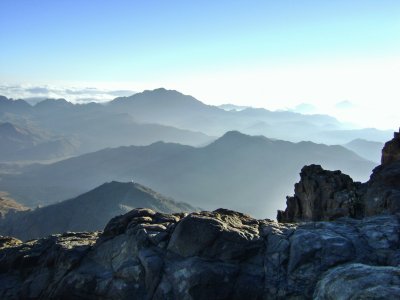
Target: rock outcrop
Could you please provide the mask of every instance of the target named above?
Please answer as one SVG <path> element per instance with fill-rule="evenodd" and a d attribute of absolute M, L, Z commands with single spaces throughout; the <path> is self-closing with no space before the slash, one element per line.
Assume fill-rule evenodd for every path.
<path fill-rule="evenodd" d="M 381 164 L 384 166 L 396 161 L 400 161 L 400 128 L 399 131 L 394 133 L 394 138 L 386 143 L 382 151 L 382 153 Z"/>
<path fill-rule="evenodd" d="M 331 171 L 323 170 L 321 166 L 317 165 L 306 166 L 301 170 L 299 182 L 295 184 L 295 194 L 291 197 L 287 197 L 287 207 L 285 211 L 278 211 L 277 218 L 279 222 L 292 222 L 333 220 L 342 217 L 360 218 L 382 214 L 391 214 L 400 213 L 400 133 L 395 132 L 393 139 L 386 143 L 382 151 L 382 164 L 374 169 L 370 178 L 366 183 L 355 182 L 347 175 L 343 174 L 339 171 Z"/>
<path fill-rule="evenodd" d="M 0 191 L 0 221 L 8 214 L 6 213 L 11 213 L 15 212 L 24 211 L 28 210 L 28 208 L 22 205 L 9 197 L 8 197 L 7 193 L 3 192 Z"/>
<path fill-rule="evenodd" d="M 295 195 L 292 197 L 287 197 L 287 210 L 278 212 L 277 220 L 281 222 L 314 221 L 331 220 L 345 216 L 355 217 L 360 216 L 362 207 L 360 207 L 358 189 L 359 184 L 354 182 L 349 176 L 341 173 L 341 171 L 329 171 L 325 170 L 319 165 L 312 165 L 303 167 L 300 174 L 301 180 L 295 184 Z"/>
<path fill-rule="evenodd" d="M 353 294 L 371 298 L 381 293 L 389 298 L 400 297 L 398 285 L 400 270 L 400 218 L 395 215 L 377 216 L 359 220 L 345 218 L 332 222 L 314 222 L 299 224 L 282 224 L 268 220 L 258 220 L 237 212 L 221 209 L 211 212 L 184 214 L 163 214 L 147 209 L 136 209 L 124 215 L 112 219 L 102 233 L 69 233 L 0 248 L 0 299 L 240 299 L 308 299 L 314 296 L 318 299 L 349 299 Z"/>

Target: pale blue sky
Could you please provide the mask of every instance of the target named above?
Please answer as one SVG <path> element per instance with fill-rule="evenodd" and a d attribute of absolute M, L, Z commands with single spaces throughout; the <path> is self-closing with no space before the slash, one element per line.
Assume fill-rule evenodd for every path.
<path fill-rule="evenodd" d="M 196 96 L 209 103 L 231 102 L 277 108 L 303 102 L 331 104 L 345 100 L 358 102 L 375 100 L 365 99 L 365 95 L 379 94 L 379 90 L 393 90 L 389 97 L 399 100 L 390 79 L 398 73 L 400 46 L 400 1 L 376 0 L 340 0 L 219 1 L 139 1 L 15 0 L 0 0 L 0 81 L 9 84 L 29 84 L 78 85 L 137 90 L 161 86 L 178 89 Z M 377 82 L 373 76 L 378 76 L 383 86 L 375 87 L 375 91 L 358 93 L 362 87 L 367 90 L 372 82 Z M 322 77 L 326 80 L 318 83 L 323 89 L 314 86 Z M 382 80 L 382 74 L 387 74 L 389 80 Z M 332 82 L 340 81 L 341 77 L 343 81 L 332 87 Z M 347 84 L 349 78 L 354 80 L 354 85 Z M 333 95 L 328 89 L 337 91 Z"/>

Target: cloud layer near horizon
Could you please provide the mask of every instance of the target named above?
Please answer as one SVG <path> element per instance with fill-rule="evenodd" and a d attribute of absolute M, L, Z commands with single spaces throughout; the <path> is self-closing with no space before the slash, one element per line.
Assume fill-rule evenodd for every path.
<path fill-rule="evenodd" d="M 48 98 L 57 98 L 55 99 L 63 98 L 71 102 L 76 103 L 101 102 L 106 102 L 121 96 L 129 96 L 135 93 L 133 90 L 109 90 L 90 87 L 59 87 L 46 85 L 42 86 L 30 85 L 20 85 L 16 84 L 10 85 L 4 84 L 0 86 L 0 95 L 3 95 L 9 98 L 18 99 L 24 99 L 31 103 L 35 103 Z"/>

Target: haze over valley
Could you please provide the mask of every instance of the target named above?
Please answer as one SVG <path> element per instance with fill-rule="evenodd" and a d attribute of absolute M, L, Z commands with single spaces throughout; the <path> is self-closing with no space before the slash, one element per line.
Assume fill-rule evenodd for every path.
<path fill-rule="evenodd" d="M 315 162 L 330 170 L 340 169 L 360 181 L 366 181 L 372 169 L 379 163 L 383 142 L 392 136 L 391 132 L 371 128 L 355 129 L 327 115 L 306 115 L 289 111 L 271 111 L 264 109 L 246 108 L 229 110 L 205 104 L 191 96 L 176 91 L 160 88 L 142 92 L 126 97 L 118 97 L 109 102 L 102 103 L 74 104 L 64 99 L 46 99 L 33 105 L 23 100 L 14 100 L 4 97 L 0 98 L 1 116 L 0 130 L 3 170 L 0 182 L 0 189 L 8 194 L 23 205 L 33 208 L 52 204 L 75 197 L 107 182 L 115 181 L 140 183 L 178 201 L 186 202 L 193 206 L 211 210 L 221 207 L 228 207 L 260 217 L 275 218 L 277 210 L 283 207 L 285 196 L 289 194 L 302 166 Z"/>

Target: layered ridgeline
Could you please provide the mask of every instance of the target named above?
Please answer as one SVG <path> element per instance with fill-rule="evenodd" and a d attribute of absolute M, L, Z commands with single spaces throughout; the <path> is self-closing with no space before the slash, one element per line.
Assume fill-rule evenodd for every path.
<path fill-rule="evenodd" d="M 197 210 L 186 203 L 176 202 L 159 194 L 148 188 L 136 183 L 130 183 L 113 182 L 106 183 L 92 190 L 73 199 L 67 200 L 59 203 L 29 211 L 9 213 L 0 221 L 0 235 L 9 235 L 24 240 L 42 237 L 52 234 L 70 231 L 95 231 L 102 230 L 108 221 L 114 217 L 126 213 L 134 208 L 143 207 L 166 213 L 191 212 Z"/>
<path fill-rule="evenodd" d="M 0 238 L 0 297 L 6 299 L 91 299 L 95 298 L 114 299 L 242 299 L 400 299 L 400 217 L 400 133 L 393 140 L 385 145 L 381 165 L 374 170 L 370 180 L 360 189 L 358 184 L 353 190 L 352 179 L 339 172 L 329 173 L 314 165 L 303 168 L 303 176 L 296 189 L 296 196 L 302 205 L 301 214 L 294 214 L 301 223 L 278 223 L 267 219 L 257 220 L 247 215 L 224 209 L 208 212 L 185 214 L 162 214 L 149 209 L 135 209 L 124 215 L 112 219 L 101 233 L 68 233 L 22 244 L 19 240 L 9 237 Z M 300 198 L 300 190 L 311 195 L 312 201 Z M 281 217 L 288 216 L 292 206 L 290 199 L 285 213 L 281 212 Z M 332 221 L 310 221 L 310 219 L 335 219 Z M 365 197 L 355 197 L 360 190 Z M 349 200 L 337 205 L 340 198 Z"/>
<path fill-rule="evenodd" d="M 333 118 L 327 115 L 306 115 L 289 111 L 270 111 L 266 109 L 247 107 L 237 110 L 227 110 L 222 107 L 206 105 L 193 97 L 185 95 L 173 90 L 167 90 L 162 88 L 151 91 L 146 91 L 127 97 L 119 97 L 109 103 L 108 107 L 117 112 L 129 112 L 134 118 L 143 122 L 153 122 L 157 119 L 159 123 L 203 132 L 210 135 L 219 136 L 230 130 L 237 130 L 245 133 L 292 141 L 308 140 L 331 144 L 341 144 L 349 142 L 356 138 L 369 138 L 375 141 L 385 141 L 390 138 L 391 132 L 372 129 L 355 130 Z"/>
<path fill-rule="evenodd" d="M 192 205 L 206 209 L 215 209 L 219 207 L 228 207 L 248 213 L 258 217 L 267 216 L 274 219 L 276 210 L 281 207 L 280 201 L 293 190 L 291 183 L 298 179 L 298 171 L 302 166 L 315 162 L 329 169 L 342 169 L 358 180 L 366 180 L 369 173 L 375 164 L 359 157 L 352 152 L 340 146 L 329 146 L 307 142 L 294 143 L 257 136 L 249 136 L 233 130 L 207 146 L 200 148 L 160 142 L 147 146 L 136 146 L 108 149 L 69 159 L 48 165 L 36 166 L 19 175 L 3 176 L 0 182 L 0 189 L 8 192 L 18 201 L 33 208 L 40 204 L 45 205 L 76 196 L 103 183 L 114 180 L 139 182 L 179 201 L 185 201 Z"/>
<path fill-rule="evenodd" d="M 33 126 L 49 132 L 54 136 L 59 136 L 77 141 L 74 155 L 99 150 L 103 148 L 127 145 L 146 145 L 157 141 L 174 142 L 196 146 L 203 145 L 213 140 L 213 136 L 219 136 L 230 130 L 238 130 L 242 132 L 297 142 L 304 140 L 330 144 L 343 144 L 357 138 L 362 138 L 382 142 L 390 137 L 391 132 L 372 129 L 355 129 L 348 126 L 327 115 L 305 115 L 288 111 L 270 111 L 265 109 L 247 108 L 239 111 L 233 110 L 229 111 L 213 106 L 207 105 L 194 98 L 175 91 L 163 89 L 158 89 L 151 91 L 145 91 L 129 97 L 117 98 L 107 104 L 90 103 L 86 104 L 73 104 L 63 99 L 48 99 L 38 103 L 33 106 L 22 100 L 14 100 L 0 96 L 0 122 L 9 122 L 18 127 L 24 127 L 28 130 Z"/>
<path fill-rule="evenodd" d="M 214 139 L 202 133 L 159 124 L 156 120 L 144 123 L 137 121 L 130 113 L 123 111 L 117 112 L 101 104 L 96 103 L 82 104 L 73 104 L 63 99 L 47 99 L 33 106 L 22 100 L 13 100 L 0 96 L 0 123 L 10 123 L 15 127 L 30 131 L 34 130 L 44 132 L 56 137 L 61 136 L 68 141 L 73 140 L 76 146 L 72 154 L 80 154 L 105 148 L 126 145 L 146 145 L 158 141 L 174 142 L 192 145 L 203 145 Z M 58 152 L 43 144 L 42 153 L 43 159 L 49 159 L 55 156 L 64 158 L 72 153 L 60 157 Z M 9 156 L 9 160 L 26 159 L 20 156 Z"/>
<path fill-rule="evenodd" d="M 26 161 L 47 160 L 67 157 L 76 152 L 79 146 L 79 143 L 71 137 L 69 138 L 59 136 L 55 136 L 29 125 L 17 126 L 9 122 L 0 123 L 0 162 L 11 161 Z"/>
<path fill-rule="evenodd" d="M 379 163 L 381 158 L 381 151 L 384 145 L 384 143 L 379 142 L 375 142 L 362 139 L 356 139 L 352 141 L 343 145 L 346 148 L 356 153 L 360 156 L 366 159 L 374 162 Z"/>

